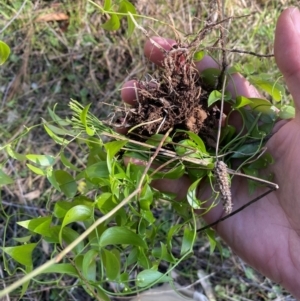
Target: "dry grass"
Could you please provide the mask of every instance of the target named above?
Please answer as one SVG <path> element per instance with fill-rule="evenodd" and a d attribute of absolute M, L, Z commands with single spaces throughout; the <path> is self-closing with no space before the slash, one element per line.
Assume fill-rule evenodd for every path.
<path fill-rule="evenodd" d="M 78 99 L 83 104 L 92 103 L 92 107 L 98 116 L 107 116 L 111 108 L 103 103 L 119 104 L 121 84 L 130 78 L 142 78 L 146 71 L 145 66 L 154 67 L 143 58 L 143 43 L 146 37 L 137 30 L 129 41 L 125 36 L 123 28 L 117 32 L 106 32 L 100 27 L 106 17 L 84 0 L 46 1 L 31 0 L 33 1 L 0 0 L 0 25 L 1 39 L 11 46 L 12 53 L 9 60 L 0 70 L 0 145 L 2 146 L 12 141 L 27 128 L 41 123 L 41 118 L 49 119 L 47 109 L 57 103 L 57 111 L 60 116 L 69 115 L 68 103 L 70 98 Z M 198 245 L 195 255 L 190 260 L 191 264 L 211 275 L 210 280 L 217 300 L 294 300 L 278 286 L 263 277 L 246 265 L 225 246 L 223 250 L 223 261 L 217 252 L 210 256 L 209 245 Z M 275 22 L 282 9 L 299 2 L 290 0 L 273 1 L 227 0 L 225 4 L 225 15 L 236 17 L 251 13 L 249 17 L 231 19 L 227 26 L 227 49 L 236 48 L 263 54 L 272 53 Z M 11 238 L 21 236 L 20 229 L 15 226 L 15 222 L 27 216 L 41 216 L 46 214 L 46 205 L 52 197 L 43 178 L 27 172 L 23 163 L 16 163 L 1 152 L 0 161 L 6 172 L 16 179 L 16 184 L 1 189 L 2 211 L 0 215 L 0 234 L 7 245 L 11 243 Z M 184 39 L 197 32 L 203 25 L 203 21 L 210 12 L 209 1 L 185 0 L 167 0 L 163 1 L 135 0 L 135 5 L 140 14 L 168 22 L 169 26 L 144 19 L 138 21 L 151 35 L 158 35 Z M 22 300 L 89 300 L 85 293 L 70 286 L 75 284 L 71 279 L 57 279 L 46 287 L 34 282 Z M 41 127 L 35 127 L 29 134 L 19 139 L 13 146 L 18 153 L 55 153 L 56 147 Z M 236 54 L 228 52 L 228 60 L 233 64 L 238 62 L 258 64 L 260 72 L 267 72 L 276 80 L 280 76 L 273 59 L 262 61 L 244 54 Z M 197 275 L 187 270 L 185 265 L 178 270 L 182 284 L 187 285 L 197 281 Z M 37 18 L 52 13 L 64 13 L 70 18 L 64 21 L 39 22 Z M 44 261 L 50 256 L 45 245 L 36 255 L 36 265 Z M 0 270 L 1 286 L 15 281 L 2 268 Z M 218 38 L 213 32 L 204 42 L 211 44 Z M 218 57 L 218 52 L 212 50 L 211 54 Z M 69 152 L 76 153 L 75 145 Z M 202 290 L 201 285 L 196 285 L 197 289 Z M 161 220 L 169 213 L 166 211 Z M 10 300 L 17 300 L 12 295 Z M 12 262 L 9 267 L 14 268 Z"/>

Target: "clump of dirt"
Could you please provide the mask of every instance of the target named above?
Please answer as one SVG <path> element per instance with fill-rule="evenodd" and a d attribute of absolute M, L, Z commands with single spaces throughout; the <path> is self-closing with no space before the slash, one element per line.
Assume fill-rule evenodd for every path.
<path fill-rule="evenodd" d="M 163 133 L 167 132 L 170 128 L 187 130 L 199 135 L 205 141 L 210 141 L 215 140 L 215 130 L 218 119 L 220 118 L 219 109 L 215 106 L 208 107 L 207 103 L 208 97 L 210 91 L 205 90 L 204 86 L 192 59 L 188 48 L 181 47 L 181 45 L 174 45 L 170 51 L 166 51 L 162 69 L 156 75 L 150 76 L 147 81 L 138 81 L 136 92 L 137 100 L 134 106 L 127 112 L 126 119 L 126 123 L 135 128 L 132 132 L 141 136 L 150 136 L 154 134 Z"/>

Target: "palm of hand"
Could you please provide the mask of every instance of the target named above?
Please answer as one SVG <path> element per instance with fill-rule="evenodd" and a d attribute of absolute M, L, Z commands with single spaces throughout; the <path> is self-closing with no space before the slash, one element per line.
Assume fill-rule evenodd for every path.
<path fill-rule="evenodd" d="M 296 119 L 282 126 L 274 135 L 270 140 L 268 144 L 268 150 L 273 155 L 275 162 L 271 169 L 275 176 L 275 182 L 280 184 L 280 190 L 271 193 L 265 197 L 217 226 L 217 230 L 220 235 L 232 248 L 238 255 L 255 268 L 265 275 L 295 292 L 294 282 L 293 278 L 300 269 L 300 259 L 299 255 L 300 247 L 300 243 L 298 234 L 300 233 L 300 205 L 297 198 L 300 194 L 300 185 L 297 185 L 297 178 L 299 177 L 300 163 L 298 156 L 298 148 L 300 148 L 300 142 L 299 125 Z M 248 189 L 246 180 L 236 177 L 232 184 L 233 199 L 237 208 L 249 201 Z M 220 209 L 211 213 L 208 217 L 208 222 L 216 220 L 220 215 Z M 257 193 L 262 193 L 262 190 Z"/>

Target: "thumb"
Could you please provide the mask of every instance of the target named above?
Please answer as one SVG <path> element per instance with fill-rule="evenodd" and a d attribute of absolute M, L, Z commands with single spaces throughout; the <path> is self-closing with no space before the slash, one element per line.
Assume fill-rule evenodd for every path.
<path fill-rule="evenodd" d="M 289 90 L 292 95 L 294 99 L 297 114 L 300 114 L 300 58 L 299 54 L 300 44 L 300 11 L 296 7 L 292 7 L 285 10 L 280 16 L 277 23 L 275 34 L 275 42 L 274 47 L 275 59 L 278 66 L 284 77 Z"/>

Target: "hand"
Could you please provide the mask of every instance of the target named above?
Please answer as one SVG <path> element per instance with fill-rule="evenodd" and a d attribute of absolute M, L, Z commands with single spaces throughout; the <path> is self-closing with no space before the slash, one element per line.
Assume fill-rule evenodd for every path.
<path fill-rule="evenodd" d="M 300 11 L 295 8 L 289 8 L 282 13 L 277 24 L 275 36 L 275 56 L 277 64 L 283 75 L 295 102 L 296 112 L 296 117 L 288 122 L 281 121 L 276 124 L 273 135 L 266 145 L 275 162 L 270 168 L 275 176 L 274 180 L 279 186 L 279 190 L 272 193 L 228 219 L 218 224 L 215 229 L 233 250 L 238 255 L 245 261 L 266 276 L 279 283 L 291 292 L 295 297 L 300 298 L 300 181 L 300 141 L 300 53 Z M 158 189 L 175 193 L 181 198 L 185 196 L 191 183 L 187 176 L 177 180 L 163 180 L 157 181 L 152 185 Z M 248 193 L 247 181 L 240 177 L 234 177 L 231 188 L 234 209 L 239 208 L 250 200 Z M 252 86 L 239 74 L 233 74 L 233 81 L 227 87 L 231 92 L 248 97 L 259 97 L 257 90 Z M 164 55 L 148 41 L 145 46 L 145 55 L 158 65 L 160 65 Z M 135 95 L 132 81 L 126 83 L 122 92 L 122 97 L 125 102 L 134 103 Z M 211 223 L 219 219 L 224 213 L 220 204 L 203 217 L 207 223 Z M 206 57 L 196 65 L 200 72 L 209 67 L 219 67 L 210 57 Z M 170 49 L 174 41 L 168 39 L 156 38 L 156 42 L 166 49 Z M 265 190 L 257 191 L 257 195 L 261 194 Z"/>

